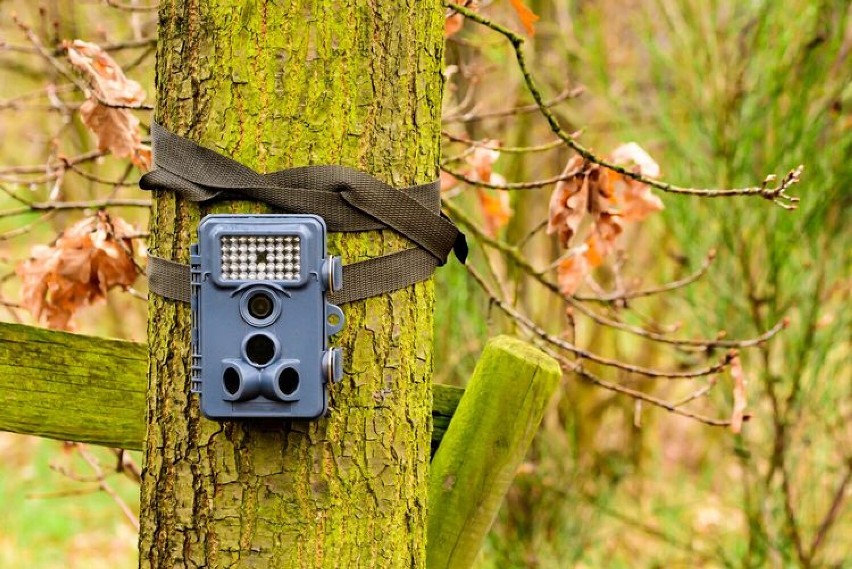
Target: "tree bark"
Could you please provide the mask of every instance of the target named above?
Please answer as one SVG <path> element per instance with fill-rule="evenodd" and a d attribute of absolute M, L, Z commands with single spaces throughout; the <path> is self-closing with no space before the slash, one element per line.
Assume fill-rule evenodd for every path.
<path fill-rule="evenodd" d="M 334 340 L 346 350 L 345 379 L 331 388 L 330 413 L 323 420 L 307 423 L 212 422 L 201 417 L 196 398 L 189 394 L 189 307 L 151 295 L 149 306 L 149 372 L 147 426 L 141 509 L 140 566 L 145 568 L 208 567 L 424 567 L 425 561 L 427 474 L 430 453 L 433 289 L 431 283 L 420 283 L 406 289 L 345 306 L 347 328 Z M 262 172 L 309 164 L 343 164 L 363 169 L 396 186 L 435 180 L 439 155 L 443 10 L 439 0 L 292 0 L 288 2 L 217 0 L 161 0 L 157 74 L 157 120 L 165 126 Z M 166 194 L 156 196 L 151 219 L 152 253 L 186 262 L 198 221 L 208 211 Z M 331 235 L 331 250 L 349 263 L 405 248 L 405 240 L 390 232 Z M 216 212 L 260 211 L 258 204 L 216 205 Z"/>

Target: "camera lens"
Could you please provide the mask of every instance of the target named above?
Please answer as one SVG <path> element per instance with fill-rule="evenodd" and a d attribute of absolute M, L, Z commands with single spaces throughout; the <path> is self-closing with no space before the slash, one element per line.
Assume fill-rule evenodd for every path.
<path fill-rule="evenodd" d="M 274 341 L 270 337 L 265 334 L 256 334 L 249 337 L 245 344 L 245 353 L 248 360 L 255 365 L 262 366 L 268 364 L 275 356 L 276 347 Z"/>
<path fill-rule="evenodd" d="M 223 376 L 223 383 L 226 391 L 230 396 L 236 395 L 239 390 L 241 383 L 241 379 L 239 374 L 236 369 L 229 367 L 225 369 Z"/>
<path fill-rule="evenodd" d="M 254 294 L 248 299 L 247 308 L 249 313 L 254 319 L 263 320 L 269 317 L 272 313 L 274 309 L 273 299 L 265 292 L 261 291 Z"/>
<path fill-rule="evenodd" d="M 278 387 L 281 392 L 286 395 L 292 395 L 298 388 L 300 380 L 298 371 L 296 369 L 288 367 L 281 371 L 278 377 Z"/>

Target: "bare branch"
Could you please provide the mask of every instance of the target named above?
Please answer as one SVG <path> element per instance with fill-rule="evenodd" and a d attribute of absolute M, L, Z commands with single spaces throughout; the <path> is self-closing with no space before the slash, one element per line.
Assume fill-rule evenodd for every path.
<path fill-rule="evenodd" d="M 129 198 L 127 199 L 109 199 L 82 201 L 69 201 L 65 202 L 61 201 L 52 202 L 32 203 L 27 206 L 4 211 L 0 211 L 0 218 L 17 216 L 39 211 L 53 211 L 70 210 L 93 209 L 101 209 L 109 207 L 136 207 L 149 208 L 151 204 L 150 200 Z"/>
<path fill-rule="evenodd" d="M 481 141 L 473 140 L 457 136 L 447 131 L 442 131 L 442 135 L 452 142 L 465 144 L 471 147 L 491 149 L 504 153 L 510 154 L 515 153 L 519 154 L 541 152 L 562 147 L 565 144 L 560 140 L 556 140 L 539 145 L 523 147 L 512 147 L 498 146 L 491 143 L 486 143 Z"/>
<path fill-rule="evenodd" d="M 128 4 L 119 2 L 116 0 L 103 0 L 105 4 L 111 7 L 125 11 L 132 12 L 150 12 L 159 10 L 157 4 L 138 6 L 134 4 Z"/>
<path fill-rule="evenodd" d="M 541 92 L 529 69 L 523 47 L 524 41 L 523 37 L 469 9 L 449 3 L 445 1 L 445 5 L 454 9 L 472 21 L 498 32 L 508 40 L 512 47 L 526 86 L 541 113 L 556 136 L 583 158 L 626 177 L 666 192 L 710 198 L 755 195 L 765 198 L 786 209 L 795 209 L 799 198 L 788 195 L 787 190 L 799 181 L 803 168 L 802 164 L 788 172 L 777 186 L 770 186 L 777 178 L 773 175 L 767 176 L 760 186 L 730 189 L 692 188 L 679 186 L 644 176 L 638 172 L 626 168 L 603 159 L 581 144 L 570 134 L 563 129 L 545 101 Z"/>
<path fill-rule="evenodd" d="M 830 506 L 818 529 L 813 538 L 806 556 L 808 563 L 812 562 L 826 538 L 831 528 L 839 517 L 842 510 L 843 503 L 846 497 L 848 487 L 852 481 L 852 458 L 847 458 L 845 472 L 842 479 L 835 492 Z"/>
<path fill-rule="evenodd" d="M 517 247 L 491 237 L 483 232 L 467 215 L 447 199 L 442 199 L 443 206 L 453 219 L 468 229 L 481 242 L 504 253 L 519 268 L 553 293 L 564 299 L 573 307 L 596 323 L 661 343 L 684 347 L 693 347 L 702 349 L 721 348 L 748 348 L 758 346 L 769 340 L 786 327 L 789 323 L 786 319 L 779 321 L 773 328 L 754 338 L 742 340 L 705 339 L 674 339 L 657 332 L 634 326 L 610 319 L 591 310 L 580 301 L 570 296 L 563 295 L 557 284 L 546 278 L 545 272 L 534 267 L 526 260 Z"/>
<path fill-rule="evenodd" d="M 500 190 L 520 190 L 540 188 L 551 185 L 560 181 L 569 179 L 574 176 L 569 176 L 561 175 L 541 180 L 500 184 L 495 184 L 474 179 L 454 170 L 441 166 L 441 170 L 467 184 L 474 186 Z"/>
<path fill-rule="evenodd" d="M 612 303 L 665 293 L 671 292 L 685 287 L 701 279 L 708 271 L 714 259 L 716 254 L 715 250 L 711 250 L 707 255 L 698 270 L 692 274 L 680 279 L 655 287 L 633 291 L 617 292 L 602 296 L 580 295 L 575 294 L 573 298 L 579 301 L 590 301 L 606 303 Z"/>
<path fill-rule="evenodd" d="M 507 109 L 477 113 L 473 112 L 461 112 L 442 118 L 442 122 L 446 124 L 455 123 L 472 123 L 488 119 L 499 118 L 537 112 L 541 109 L 538 103 L 536 103 Z M 544 103 L 548 108 L 555 106 L 564 101 L 578 97 L 585 91 L 585 87 L 575 87 L 565 89 L 551 100 Z"/>
<path fill-rule="evenodd" d="M 711 375 L 719 372 L 725 368 L 735 356 L 736 352 L 729 352 L 718 362 L 708 367 L 699 369 L 681 372 L 651 369 L 604 357 L 581 348 L 567 341 L 549 334 L 529 318 L 510 305 L 497 295 L 473 267 L 469 263 L 464 266 L 496 306 L 531 333 L 548 343 L 554 346 L 572 353 L 579 357 L 608 367 L 612 367 L 630 373 L 656 378 L 691 379 Z"/>

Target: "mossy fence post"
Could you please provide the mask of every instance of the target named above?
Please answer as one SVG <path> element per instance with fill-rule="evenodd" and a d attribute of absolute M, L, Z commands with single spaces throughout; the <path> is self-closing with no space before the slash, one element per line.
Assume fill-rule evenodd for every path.
<path fill-rule="evenodd" d="M 223 567 L 425 567 L 427 479 L 430 454 L 433 297 L 432 283 L 424 282 L 394 293 L 345 306 L 347 328 L 335 340 L 346 352 L 345 379 L 331 388 L 330 413 L 320 421 L 309 423 L 210 422 L 200 416 L 196 398 L 189 395 L 189 308 L 152 294 L 149 306 L 149 372 L 144 470 L 141 497 L 140 566 L 144 568 Z M 444 8 L 439 0 L 293 0 L 288 2 L 219 0 L 191 2 L 160 0 L 156 120 L 167 128 L 263 172 L 307 164 L 342 164 L 360 168 L 395 186 L 435 180 L 439 153 Z M 197 224 L 205 212 L 258 212 L 257 204 L 226 204 L 207 210 L 165 193 L 156 196 L 151 217 L 151 252 L 186 263 Z M 408 245 L 390 231 L 331 236 L 331 249 L 348 263 L 395 251 Z"/>

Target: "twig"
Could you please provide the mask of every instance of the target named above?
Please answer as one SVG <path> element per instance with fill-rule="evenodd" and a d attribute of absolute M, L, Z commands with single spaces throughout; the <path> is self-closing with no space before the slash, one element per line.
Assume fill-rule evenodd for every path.
<path fill-rule="evenodd" d="M 470 123 L 488 119 L 498 118 L 536 112 L 540 109 L 539 103 L 533 103 L 512 108 L 478 113 L 468 112 L 462 113 L 462 112 L 442 118 L 442 123 L 448 124 L 453 123 Z M 585 91 L 585 87 L 577 87 L 573 88 L 566 88 L 554 98 L 544 103 L 548 108 L 556 105 L 566 100 L 578 97 Z"/>
<path fill-rule="evenodd" d="M 106 477 L 97 460 L 80 445 L 76 445 L 76 449 L 80 455 L 90 466 L 97 476 L 99 488 L 111 497 L 137 531 L 140 529 L 138 519 L 125 502 L 106 481 Z"/>
<path fill-rule="evenodd" d="M 0 168 L 0 176 L 12 174 L 43 174 L 45 171 L 49 173 L 63 170 L 65 167 L 95 160 L 106 155 L 106 151 L 94 150 L 70 158 L 64 157 L 60 157 L 59 162 L 50 164 L 34 166 L 13 166 L 4 168 Z M 29 182 L 20 182 L 24 184 Z"/>
<path fill-rule="evenodd" d="M 155 47 L 157 42 L 157 37 L 145 38 L 135 39 L 101 45 L 100 48 L 107 52 L 121 51 L 129 49 L 146 48 Z M 4 51 L 40 55 L 39 51 L 34 47 L 9 44 L 0 40 L 0 52 Z M 65 48 L 60 46 L 49 51 L 53 56 L 60 56 L 65 52 Z"/>
<path fill-rule="evenodd" d="M 553 141 L 539 145 L 522 147 L 512 147 L 498 146 L 480 141 L 472 140 L 454 135 L 447 131 L 442 131 L 443 136 L 452 142 L 464 144 L 477 148 L 484 148 L 496 150 L 502 153 L 512 154 L 513 153 L 519 154 L 541 152 L 558 148 L 564 146 L 564 142 L 560 140 Z"/>
<path fill-rule="evenodd" d="M 89 85 L 82 81 L 71 72 L 48 50 L 43 45 L 38 37 L 34 34 L 29 26 L 13 15 L 13 20 L 24 33 L 38 53 L 44 59 L 64 77 L 67 79 L 83 92 L 93 97 L 101 105 L 106 107 L 118 109 L 141 110 L 154 110 L 153 105 L 149 105 L 135 104 L 131 105 L 111 102 L 102 99 L 98 94 L 91 90 Z"/>
<path fill-rule="evenodd" d="M 35 229 L 40 224 L 50 219 L 55 215 L 55 211 L 49 211 L 42 215 L 36 220 L 26 225 L 0 234 L 0 241 L 8 240 L 28 233 Z"/>
<path fill-rule="evenodd" d="M 44 46 L 41 41 L 27 24 L 18 18 L 16 14 L 12 14 L 12 18 L 15 24 L 21 29 L 36 51 L 43 59 L 65 78 L 79 88 L 82 92 L 87 92 L 90 88 L 71 72 L 48 50 Z"/>
<path fill-rule="evenodd" d="M 514 245 L 516 249 L 520 250 L 537 234 L 548 226 L 548 220 L 544 218 L 539 224 L 534 227 L 525 235 L 519 240 Z"/>
<path fill-rule="evenodd" d="M 496 294 L 477 271 L 469 263 L 464 266 L 478 283 L 485 293 L 496 306 L 531 333 L 543 340 L 559 348 L 570 352 L 581 358 L 609 367 L 615 368 L 630 373 L 656 378 L 690 379 L 714 374 L 719 372 L 725 368 L 735 356 L 736 352 L 729 352 L 718 362 L 708 367 L 682 372 L 656 370 L 607 358 L 581 348 L 565 340 L 552 336 L 530 319 L 511 306 Z"/>
<path fill-rule="evenodd" d="M 131 184 L 125 182 L 127 175 L 126 173 L 121 180 L 112 180 L 100 177 L 85 171 L 73 164 L 67 164 L 69 170 L 82 177 L 90 181 L 100 184 L 112 186 L 113 188 L 122 187 L 136 187 L 137 184 Z M 132 164 L 130 166 L 132 169 Z"/>
<path fill-rule="evenodd" d="M 676 407 L 680 407 L 704 396 L 710 392 L 714 388 L 717 383 L 717 376 L 709 376 L 707 385 L 695 391 L 679 401 L 672 403 Z"/>
<path fill-rule="evenodd" d="M 573 298 L 579 301 L 590 301 L 606 303 L 611 303 L 670 292 L 683 288 L 699 280 L 705 275 L 712 264 L 716 254 L 715 250 L 711 250 L 705 258 L 700 268 L 692 274 L 680 279 L 658 286 L 640 290 L 614 293 L 601 296 L 585 295 L 573 295 Z"/>
<path fill-rule="evenodd" d="M 102 209 L 108 207 L 138 207 L 149 208 L 151 204 L 150 200 L 125 198 L 127 199 L 109 199 L 82 201 L 70 201 L 66 202 L 60 201 L 54 202 L 32 203 L 27 206 L 4 211 L 0 211 L 0 218 L 16 216 L 38 211 L 53 211 L 68 210 L 91 209 Z"/>
<path fill-rule="evenodd" d="M 142 479 L 142 475 L 141 470 L 125 449 L 113 448 L 112 451 L 116 456 L 118 460 L 116 468 L 117 471 L 123 473 L 136 483 L 141 483 Z"/>
<path fill-rule="evenodd" d="M 792 490 L 789 483 L 789 473 L 783 462 L 780 466 L 782 492 L 784 511 L 790 535 L 794 545 L 797 556 L 804 567 L 810 567 L 807 556 L 802 542 L 801 533 L 792 503 Z"/>
<path fill-rule="evenodd" d="M 554 350 L 544 346 L 539 346 L 545 351 L 558 360 L 566 371 L 575 373 L 589 382 L 609 391 L 629 396 L 635 400 L 642 401 L 676 414 L 698 421 L 711 426 L 725 427 L 730 425 L 730 420 L 717 419 L 709 417 L 684 409 L 677 405 L 655 397 L 643 392 L 604 380 L 585 369 L 576 362 L 572 362 Z"/>
<path fill-rule="evenodd" d="M 846 471 L 833 497 L 832 502 L 811 543 L 806 557 L 810 565 L 828 534 L 830 529 L 840 515 L 843 503 L 846 497 L 847 490 L 852 480 L 852 458 L 846 459 Z"/>
<path fill-rule="evenodd" d="M 105 4 L 111 7 L 126 11 L 133 12 L 149 12 L 158 10 L 158 4 L 149 5 L 137 6 L 133 4 L 129 4 L 121 3 L 115 0 L 104 0 Z"/>
<path fill-rule="evenodd" d="M 570 305 L 595 322 L 603 325 L 653 341 L 681 347 L 694 347 L 703 349 L 720 348 L 748 348 L 758 346 L 772 338 L 788 325 L 788 319 L 780 320 L 773 328 L 754 338 L 742 340 L 704 339 L 674 339 L 658 333 L 612 320 L 594 312 L 573 297 L 563 295 L 557 284 L 546 278 L 544 272 L 533 267 L 523 256 L 518 248 L 487 235 L 460 209 L 448 199 L 442 198 L 442 206 L 451 216 L 456 221 L 472 232 L 478 240 L 502 252 L 522 270 L 553 293 L 566 300 Z"/>
<path fill-rule="evenodd" d="M 441 170 L 461 181 L 473 186 L 482 187 L 499 190 L 522 190 L 539 188 L 554 184 L 560 181 L 571 179 L 573 175 L 567 176 L 563 174 L 550 178 L 526 182 L 519 182 L 500 184 L 495 184 L 474 179 L 467 176 L 459 172 L 441 166 Z"/>

